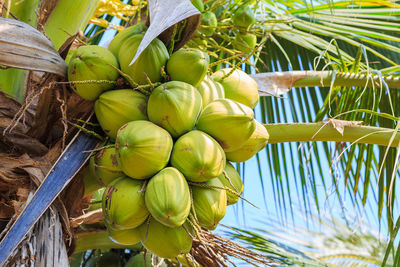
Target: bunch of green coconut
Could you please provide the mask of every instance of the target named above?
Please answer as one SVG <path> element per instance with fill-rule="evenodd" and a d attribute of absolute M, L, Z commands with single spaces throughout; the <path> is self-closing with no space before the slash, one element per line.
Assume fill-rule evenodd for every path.
<path fill-rule="evenodd" d="M 254 119 L 253 109 L 259 101 L 257 83 L 243 71 L 229 68 L 219 70 L 208 77 L 209 56 L 200 50 L 192 49 L 180 49 L 170 55 L 165 46 L 159 39 L 154 39 L 134 63 L 130 65 L 146 30 L 145 26 L 137 25 L 125 29 L 115 36 L 108 48 L 91 45 L 79 47 L 70 58 L 68 76 L 73 90 L 83 98 L 95 101 L 94 110 L 98 121 L 109 141 L 90 160 L 90 170 L 106 188 L 102 196 L 102 207 L 109 236 L 115 242 L 128 245 L 140 242 L 155 255 L 170 259 L 178 258 L 190 251 L 193 239 L 202 228 L 214 230 L 225 214 L 227 206 L 237 202 L 243 190 L 242 178 L 230 162 L 243 162 L 250 158 L 266 145 L 269 136 L 265 127 Z M 117 89 L 116 81 L 121 75 L 129 81 L 131 88 Z"/>
<path fill-rule="evenodd" d="M 219 8 L 214 8 L 213 5 L 215 1 L 207 1 L 207 5 L 205 7 L 203 0 L 191 0 L 192 4 L 202 13 L 201 25 L 197 33 L 189 43 L 190 46 L 198 48 L 203 48 L 207 46 L 207 37 L 210 37 L 214 35 L 218 26 L 223 26 L 219 28 L 229 36 L 233 48 L 246 54 L 250 54 L 257 47 L 257 36 L 251 32 L 251 29 L 256 22 L 255 11 L 248 5 L 243 5 L 233 10 L 227 9 L 219 5 Z M 232 31 L 231 26 L 235 26 Z"/>

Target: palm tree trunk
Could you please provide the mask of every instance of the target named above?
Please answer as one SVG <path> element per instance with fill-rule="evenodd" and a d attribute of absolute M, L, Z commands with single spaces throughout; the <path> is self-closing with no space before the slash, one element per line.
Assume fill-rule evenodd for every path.
<path fill-rule="evenodd" d="M 27 233 L 24 239 L 17 249 L 12 252 L 5 266 L 14 267 L 30 266 L 41 267 L 55 266 L 60 267 L 65 267 L 69 266 L 69 262 L 66 247 L 63 240 L 63 234 L 59 216 L 55 209 L 50 208 L 41 218 L 32 230 Z"/>

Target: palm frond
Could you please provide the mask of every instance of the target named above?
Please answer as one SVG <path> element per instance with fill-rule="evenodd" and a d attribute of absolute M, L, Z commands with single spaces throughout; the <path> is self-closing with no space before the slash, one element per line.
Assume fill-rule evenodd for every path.
<path fill-rule="evenodd" d="M 345 223 L 339 219 L 327 214 L 317 217 L 313 216 L 313 222 L 312 226 L 306 227 L 300 225 L 304 222 L 305 218 L 297 213 L 296 216 L 297 226 L 282 225 L 269 214 L 267 219 L 263 221 L 265 228 L 261 229 L 247 230 L 236 228 L 232 228 L 226 232 L 231 237 L 239 240 L 246 245 L 271 257 L 275 257 L 287 264 L 306 264 L 306 266 L 362 266 L 366 267 L 379 266 L 385 254 L 386 240 L 380 236 L 379 232 L 364 222 L 359 220 L 357 222 Z M 388 254 L 388 259 L 385 266 L 394 266 L 392 256 Z"/>

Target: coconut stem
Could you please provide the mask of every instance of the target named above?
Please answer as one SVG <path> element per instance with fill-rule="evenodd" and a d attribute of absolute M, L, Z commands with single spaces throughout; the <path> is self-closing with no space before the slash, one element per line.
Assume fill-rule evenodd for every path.
<path fill-rule="evenodd" d="M 314 123 L 264 124 L 269 134 L 269 138 L 268 143 L 271 144 L 287 142 L 308 142 L 323 141 L 346 142 L 369 144 L 374 144 L 384 146 L 397 147 L 400 141 L 400 133 L 395 129 L 368 126 L 354 125 L 349 124 L 350 122 L 344 121 L 337 121 L 343 125 L 343 133 L 339 132 L 338 125 L 333 125 L 333 123 Z M 342 123 L 347 122 L 347 126 Z"/>
<path fill-rule="evenodd" d="M 223 171 L 223 174 L 226 179 L 227 179 L 230 184 L 234 189 L 238 194 L 239 192 L 239 191 L 234 185 L 228 175 L 226 171 Z"/>
<path fill-rule="evenodd" d="M 94 136 L 102 141 L 104 141 L 104 138 L 100 135 L 98 134 L 94 131 L 92 131 L 87 129 L 82 126 L 69 122 L 71 124 L 75 127 L 86 133 Z"/>

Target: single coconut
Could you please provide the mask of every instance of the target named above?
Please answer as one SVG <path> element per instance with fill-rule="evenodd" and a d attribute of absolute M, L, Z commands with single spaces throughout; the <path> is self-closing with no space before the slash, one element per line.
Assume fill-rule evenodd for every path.
<path fill-rule="evenodd" d="M 174 138 L 178 137 L 194 128 L 197 119 L 201 111 L 202 105 L 202 101 L 201 96 L 195 88 L 189 84 L 177 81 L 172 81 L 163 84 L 153 90 L 153 91 L 149 98 L 147 109 L 148 116 L 150 121 L 166 129 Z"/>
<path fill-rule="evenodd" d="M 165 66 L 169 57 L 168 51 L 163 42 L 156 38 L 151 42 L 132 65 L 130 65 L 145 34 L 136 34 L 127 38 L 122 44 L 119 51 L 118 60 L 119 60 L 122 72 L 129 76 L 131 85 L 135 87 L 137 84 L 142 85 L 149 84 L 149 79 L 152 83 L 159 82 L 162 78 L 162 70 Z"/>
<path fill-rule="evenodd" d="M 172 54 L 170 58 L 167 63 L 167 71 L 172 81 L 180 81 L 188 83 L 194 86 L 198 86 L 203 79 L 206 75 L 208 68 L 210 59 L 208 54 L 197 49 L 189 48 L 184 49 L 180 49 Z"/>
<path fill-rule="evenodd" d="M 211 137 L 205 133 L 197 130 L 194 130 L 182 136 L 175 142 L 171 156 L 171 165 L 181 171 L 188 180 L 195 182 L 200 182 L 207 181 L 220 175 L 225 167 L 225 153 L 219 144 Z"/>
<path fill-rule="evenodd" d="M 250 54 L 255 48 L 257 44 L 257 36 L 251 33 L 237 33 L 233 42 L 234 48 L 246 54 Z"/>
<path fill-rule="evenodd" d="M 202 100 L 203 108 L 209 104 L 210 103 L 217 99 L 223 99 L 225 96 L 224 90 L 221 84 L 217 82 L 214 81 L 210 76 L 206 76 L 204 79 L 196 88 L 202 97 Z"/>
<path fill-rule="evenodd" d="M 145 200 L 146 206 L 152 216 L 157 220 L 163 224 L 170 227 L 177 227 L 182 225 L 186 220 L 189 214 L 191 206 L 191 200 L 189 187 L 183 174 L 173 167 L 169 167 L 162 170 L 150 179 L 147 185 L 145 195 Z"/>
<path fill-rule="evenodd" d="M 121 230 L 135 228 L 145 221 L 149 214 L 145 205 L 144 197 L 144 193 L 141 191 L 143 186 L 143 181 L 134 180 L 125 176 L 113 181 L 106 189 L 103 195 L 102 204 L 103 213 L 105 218 L 105 222 L 115 229 Z"/>
<path fill-rule="evenodd" d="M 203 227 L 210 230 L 214 230 L 217 226 L 220 220 L 225 216 L 227 201 L 227 197 L 226 190 L 222 189 L 223 185 L 218 178 L 215 178 L 210 180 L 205 183 L 200 184 L 191 186 L 192 188 L 193 205 L 199 224 Z"/>
<path fill-rule="evenodd" d="M 125 124 L 131 121 L 140 120 L 147 120 L 147 105 L 148 97 L 137 91 L 130 89 L 122 89 L 118 90 L 114 90 L 108 91 L 100 95 L 99 99 L 95 102 L 94 109 L 97 118 L 104 132 L 114 140 L 115 140 L 118 129 Z"/>
<path fill-rule="evenodd" d="M 216 81 L 222 84 L 225 92 L 225 98 L 231 99 L 236 101 L 249 107 L 253 109 L 257 104 L 259 100 L 258 87 L 256 81 L 243 71 L 236 69 L 232 72 L 232 68 L 220 69 L 211 76 Z"/>
<path fill-rule="evenodd" d="M 212 11 L 208 11 L 202 14 L 202 16 L 201 25 L 199 30 L 200 32 L 201 33 L 207 36 L 212 36 L 214 33 L 218 24 L 218 22 L 215 13 L 211 12 Z"/>
<path fill-rule="evenodd" d="M 268 131 L 266 129 L 262 124 L 255 120 L 256 124 L 256 129 L 250 137 L 243 146 L 238 149 L 231 152 L 227 152 L 226 155 L 227 159 L 234 162 L 243 162 L 249 159 L 265 147 L 268 141 L 269 137 Z"/>
<path fill-rule="evenodd" d="M 190 252 L 192 245 L 192 238 L 193 230 L 190 225 L 191 224 L 186 223 L 179 227 L 168 227 L 154 219 L 151 219 L 149 223 L 144 223 L 139 227 L 139 231 L 140 239 L 144 247 L 149 250 L 156 255 L 160 257 L 169 259 L 174 258 L 181 254 L 185 254 Z"/>
<path fill-rule="evenodd" d="M 168 132 L 162 128 L 148 121 L 139 120 L 130 122 L 121 127 L 117 134 L 116 146 L 122 171 L 131 178 L 138 179 L 147 179 L 165 167 L 169 160 L 173 144 L 172 138 Z"/>
<path fill-rule="evenodd" d="M 248 107 L 235 101 L 227 99 L 218 99 L 206 106 L 201 113 L 197 123 L 197 129 L 202 131 L 210 135 L 217 140 L 226 153 L 240 148 L 247 141 L 254 131 L 256 127 L 253 111 Z"/>
<path fill-rule="evenodd" d="M 95 45 L 80 46 L 73 54 L 69 60 L 68 71 L 68 79 L 71 83 L 71 87 L 78 95 L 87 100 L 91 100 L 92 101 L 97 99 L 103 91 L 113 88 L 115 86 L 115 82 L 119 76 L 119 74 L 117 70 L 119 66 L 116 58 L 110 51 L 103 47 Z"/>
<path fill-rule="evenodd" d="M 235 12 L 234 10 L 233 20 L 233 24 L 238 27 L 242 27 L 247 28 L 252 25 L 256 22 L 256 19 L 254 11 L 247 5 L 245 6 L 240 6 Z"/>
<path fill-rule="evenodd" d="M 227 205 L 231 205 L 237 203 L 240 194 L 242 194 L 244 186 L 241 178 L 239 174 L 236 170 L 232 165 L 231 163 L 227 162 L 224 171 L 218 178 L 224 186 L 230 189 L 231 190 L 226 190 L 227 196 Z"/>
<path fill-rule="evenodd" d="M 128 27 L 124 29 L 115 35 L 115 36 L 111 41 L 107 49 L 113 53 L 115 57 L 119 57 L 119 51 L 121 46 L 130 36 L 146 32 L 147 28 L 145 25 L 141 24 L 136 24 L 136 25 Z"/>
<path fill-rule="evenodd" d="M 98 180 L 102 182 L 106 186 L 111 182 L 116 179 L 124 175 L 120 165 L 115 147 L 110 147 L 106 148 L 103 148 L 90 158 L 90 164 L 89 162 L 90 167 Z"/>

